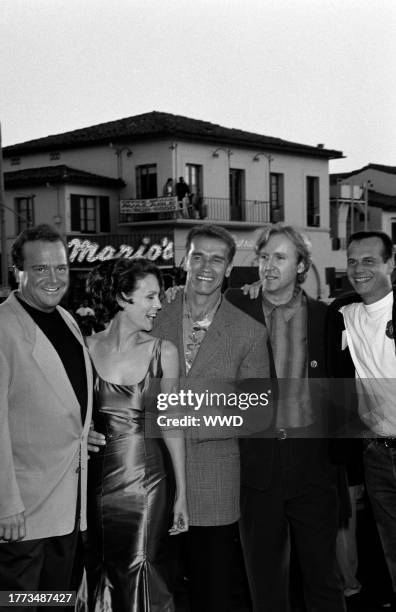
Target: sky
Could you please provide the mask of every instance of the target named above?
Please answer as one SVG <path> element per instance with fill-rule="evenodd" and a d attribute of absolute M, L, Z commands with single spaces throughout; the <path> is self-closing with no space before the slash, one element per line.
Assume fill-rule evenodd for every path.
<path fill-rule="evenodd" d="M 156 110 L 172 113 L 314 146 L 321 142 L 328 148 L 342 151 L 347 158 L 330 162 L 330 172 L 345 172 L 373 163 L 396 166 L 396 35 L 396 1 L 386 0 L 0 0 L 0 115 L 3 146 Z"/>

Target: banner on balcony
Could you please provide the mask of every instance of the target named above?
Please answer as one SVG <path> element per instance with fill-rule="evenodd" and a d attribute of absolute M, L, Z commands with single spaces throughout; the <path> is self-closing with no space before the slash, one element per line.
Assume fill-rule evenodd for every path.
<path fill-rule="evenodd" d="M 126 199 L 120 200 L 120 213 L 123 214 L 160 213 L 165 212 L 170 212 L 178 210 L 178 202 L 177 197 L 159 197 L 161 198 L 147 199 Z"/>

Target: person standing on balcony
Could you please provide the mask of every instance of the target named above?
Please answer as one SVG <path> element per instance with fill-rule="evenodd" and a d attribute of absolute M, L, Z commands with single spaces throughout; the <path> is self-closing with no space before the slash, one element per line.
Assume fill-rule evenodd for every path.
<path fill-rule="evenodd" d="M 174 191 L 173 180 L 172 178 L 168 178 L 164 186 L 163 192 L 163 196 L 166 197 L 171 197 L 175 194 L 173 193 Z"/>
<path fill-rule="evenodd" d="M 183 177 L 179 177 L 179 181 L 176 184 L 176 194 L 178 201 L 179 207 L 179 211 L 182 218 L 188 218 L 188 207 L 189 203 L 190 189 L 187 183 L 186 184 Z"/>

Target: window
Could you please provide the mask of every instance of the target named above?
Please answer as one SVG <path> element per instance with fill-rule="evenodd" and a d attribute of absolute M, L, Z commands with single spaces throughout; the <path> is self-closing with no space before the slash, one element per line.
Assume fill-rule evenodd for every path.
<path fill-rule="evenodd" d="M 307 213 L 307 226 L 314 227 L 320 227 L 320 219 L 319 196 L 319 178 L 315 177 L 307 176 L 306 179 L 306 191 Z"/>
<path fill-rule="evenodd" d="M 17 228 L 17 234 L 34 225 L 34 195 L 24 197 L 19 197 L 15 199 L 15 208 Z"/>
<path fill-rule="evenodd" d="M 270 173 L 270 219 L 271 223 L 275 223 L 280 221 L 284 221 L 284 175 L 279 173 Z"/>
<path fill-rule="evenodd" d="M 142 165 L 136 167 L 136 195 L 137 199 L 142 199 L 157 198 L 157 167 L 155 163 L 151 165 Z"/>
<path fill-rule="evenodd" d="M 20 165 L 21 161 L 21 158 L 19 157 L 12 157 L 11 160 L 11 166 L 13 166 Z"/>
<path fill-rule="evenodd" d="M 392 242 L 394 246 L 396 243 L 396 218 L 391 218 L 391 232 Z"/>
<path fill-rule="evenodd" d="M 186 164 L 185 171 L 185 181 L 188 185 L 191 193 L 195 195 L 198 198 L 202 196 L 202 165 Z"/>
<path fill-rule="evenodd" d="M 58 151 L 54 151 L 49 153 L 49 159 L 52 161 L 61 159 L 60 158 L 60 152 Z"/>
<path fill-rule="evenodd" d="M 245 175 L 244 170 L 230 168 L 229 173 L 229 182 L 230 204 L 230 220 L 242 220 L 242 209 L 244 197 Z"/>
<path fill-rule="evenodd" d="M 87 196 L 71 194 L 71 231 L 85 233 L 110 232 L 110 221 L 109 196 Z"/>
<path fill-rule="evenodd" d="M 185 169 L 185 181 L 189 187 L 191 195 L 190 200 L 190 204 L 194 207 L 190 211 L 191 216 L 203 219 L 205 216 L 205 212 L 203 207 L 202 186 L 202 165 L 186 164 Z"/>

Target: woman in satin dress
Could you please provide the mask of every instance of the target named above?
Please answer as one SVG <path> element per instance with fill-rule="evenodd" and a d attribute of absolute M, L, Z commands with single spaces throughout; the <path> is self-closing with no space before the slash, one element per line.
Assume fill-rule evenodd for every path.
<path fill-rule="evenodd" d="M 105 330 L 86 339 L 96 375 L 94 423 L 95 429 L 106 436 L 105 446 L 89 460 L 87 555 L 86 564 L 88 595 L 84 606 L 91 612 L 174 612 L 174 604 L 165 579 L 167 537 L 188 530 L 185 478 L 183 431 L 155 431 L 155 424 L 158 413 L 156 403 L 158 393 L 176 392 L 179 368 L 177 348 L 172 344 L 149 335 L 156 313 L 162 307 L 159 298 L 161 279 L 159 269 L 145 260 L 118 259 L 104 262 L 91 271 L 87 286 L 95 303 L 101 303 L 111 320 Z M 166 474 L 170 464 L 174 477 Z"/>

